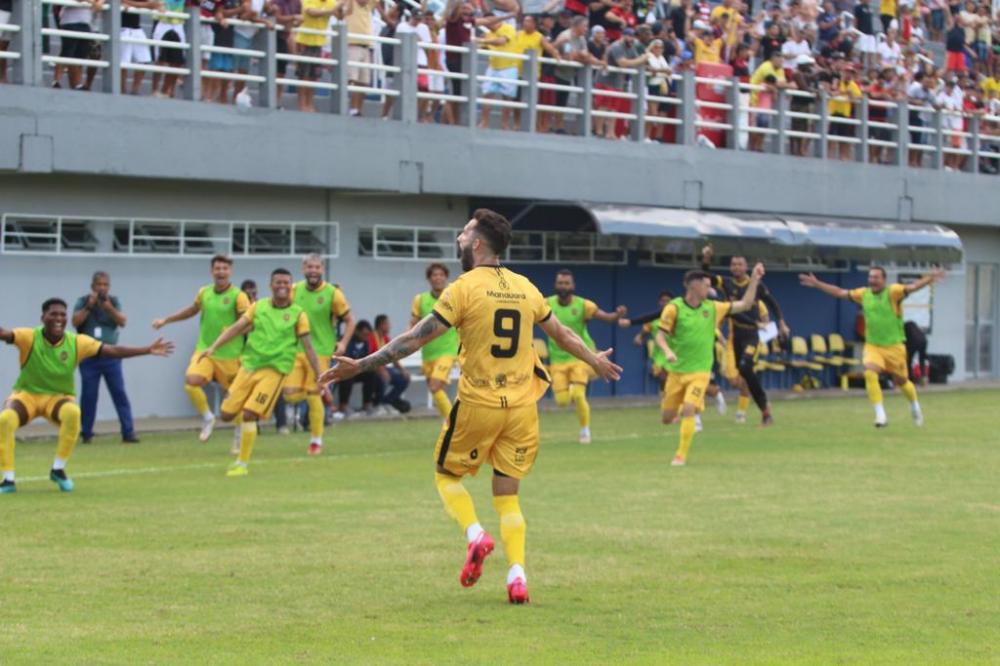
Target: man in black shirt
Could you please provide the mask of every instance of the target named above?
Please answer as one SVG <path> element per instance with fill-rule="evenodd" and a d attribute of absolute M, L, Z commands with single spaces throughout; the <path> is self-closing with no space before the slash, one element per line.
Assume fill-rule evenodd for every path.
<path fill-rule="evenodd" d="M 785 322 L 779 305 L 764 285 L 760 284 L 757 290 L 757 307 L 747 312 L 729 316 L 728 361 L 729 382 L 739 385 L 741 395 L 736 417 L 738 422 L 745 422 L 747 394 L 752 397 L 762 414 L 762 426 L 772 425 L 773 421 L 766 393 L 754 371 L 759 340 L 758 330 L 764 323 L 763 313 L 771 312 L 776 321 L 781 335 L 787 337 L 790 332 Z M 733 255 L 730 265 L 731 277 L 727 278 L 712 273 L 712 285 L 722 300 L 739 301 L 743 296 L 750 281 L 746 257 Z M 702 269 L 710 273 L 710 263 L 715 251 L 709 244 L 702 251 Z"/>

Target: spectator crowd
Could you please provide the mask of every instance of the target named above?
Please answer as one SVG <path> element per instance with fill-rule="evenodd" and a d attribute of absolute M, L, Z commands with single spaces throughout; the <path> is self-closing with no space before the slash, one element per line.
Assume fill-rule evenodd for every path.
<path fill-rule="evenodd" d="M 181 42 L 198 38 L 203 46 L 250 49 L 261 31 L 284 28 L 277 36 L 278 52 L 301 57 L 297 62 L 278 59 L 278 76 L 295 89 L 298 110 L 315 111 L 322 80 L 329 80 L 330 28 L 343 23 L 349 33 L 347 78 L 352 86 L 366 89 L 350 94 L 350 115 L 391 114 L 394 97 L 365 104 L 393 82 L 378 66 L 394 64 L 393 46 L 358 37 L 416 34 L 418 42 L 418 89 L 438 96 L 421 100 L 417 111 L 422 122 L 456 123 L 469 81 L 447 75 L 462 71 L 462 54 L 446 48 L 474 42 L 489 53 L 479 95 L 496 103 L 480 103 L 479 124 L 518 127 L 525 94 L 525 54 L 536 52 L 543 60 L 538 69 L 538 132 L 565 133 L 575 118 L 558 109 L 580 104 L 572 87 L 581 85 L 581 64 L 593 66 L 594 104 L 593 135 L 620 139 L 629 133 L 628 113 L 634 113 L 636 77 L 626 70 L 644 68 L 648 117 L 677 117 L 678 74 L 715 65 L 747 85 L 743 105 L 751 112 L 745 123 L 755 129 L 742 139 L 750 150 L 764 150 L 766 130 L 773 127 L 779 90 L 787 90 L 792 135 L 814 128 L 817 98 L 796 93 L 826 93 L 831 139 L 828 152 L 833 158 L 852 159 L 860 114 L 869 114 L 869 162 L 891 162 L 890 130 L 878 124 L 896 122 L 895 102 L 910 102 L 911 144 L 930 144 L 931 109 L 945 109 L 944 129 L 960 132 L 978 115 L 985 135 L 998 129 L 990 117 L 1000 113 L 998 21 L 988 0 L 779 0 L 453 0 L 438 5 L 405 0 L 122 0 L 122 36 Z M 44 5 L 63 31 L 90 32 L 104 0 L 87 0 L 77 6 Z M 187 55 L 180 49 L 123 42 L 121 61 L 183 67 Z M 253 103 L 240 80 L 206 76 L 201 87 L 204 100 L 222 103 Z M 204 51 L 204 69 L 235 75 L 251 73 L 256 60 L 244 55 Z M 97 69 L 62 63 L 55 68 L 53 85 L 89 89 Z M 82 60 L 100 58 L 100 42 L 62 37 L 59 55 Z M 184 35 L 184 19 L 154 12 L 191 10 L 205 18 L 201 35 Z M 178 74 L 150 73 L 153 95 L 177 95 Z M 646 141 L 674 141 L 672 124 L 647 122 Z M 130 82 L 122 71 L 122 90 L 139 94 L 146 74 L 135 69 Z M 793 136 L 788 152 L 805 155 L 817 148 L 811 139 Z M 966 157 L 956 152 L 946 155 L 946 168 L 963 169 Z M 948 135 L 949 148 L 968 148 L 965 137 Z M 910 153 L 911 166 L 922 165 L 923 151 Z M 996 172 L 995 160 L 984 159 L 981 169 Z M 151 12 L 143 21 L 130 7 Z M 0 21 L 10 19 L 10 11 L 0 11 Z"/>

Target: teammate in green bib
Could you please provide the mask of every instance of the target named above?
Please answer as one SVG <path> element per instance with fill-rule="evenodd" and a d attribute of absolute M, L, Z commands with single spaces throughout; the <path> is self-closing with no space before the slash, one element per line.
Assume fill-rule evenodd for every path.
<path fill-rule="evenodd" d="M 427 383 L 427 389 L 435 406 L 443 418 L 447 419 L 452 407 L 447 388 L 451 381 L 451 373 L 458 360 L 460 342 L 457 330 L 451 326 L 447 332 L 422 347 L 422 372 Z M 425 277 L 429 285 L 430 289 L 415 296 L 411 305 L 411 328 L 431 313 L 441 294 L 448 285 L 450 274 L 448 269 L 444 264 L 432 263 L 425 269 Z"/>
<path fill-rule="evenodd" d="M 812 273 L 799 275 L 800 283 L 804 286 L 817 289 L 836 298 L 850 300 L 861 306 L 865 324 L 865 341 L 863 355 L 866 389 L 875 413 L 875 426 L 880 428 L 888 425 L 879 378 L 880 373 L 887 373 L 909 401 L 912 420 L 918 426 L 923 426 L 923 417 L 915 386 L 909 379 L 905 341 L 902 302 L 910 294 L 943 279 L 946 273 L 937 267 L 922 278 L 908 284 L 888 283 L 886 271 L 881 267 L 873 267 L 868 272 L 868 286 L 850 290 L 818 280 Z"/>
<path fill-rule="evenodd" d="M 711 289 L 711 274 L 702 270 L 688 271 L 684 277 L 685 295 L 669 302 L 662 311 L 655 341 L 665 357 L 668 376 L 661 402 L 661 417 L 664 424 L 672 423 L 680 413 L 680 443 L 672 463 L 675 467 L 684 465 L 696 430 L 695 416 L 703 409 L 705 394 L 709 384 L 714 360 L 716 331 L 719 324 L 726 316 L 748 311 L 755 304 L 758 285 L 764 274 L 764 265 L 759 263 L 754 268 L 742 299 L 738 301 L 717 301 L 708 299 Z"/>
<path fill-rule="evenodd" d="M 296 283 L 292 291 L 292 300 L 307 316 L 310 328 L 310 337 L 318 359 L 319 373 L 329 369 L 331 357 L 335 354 L 343 354 L 347 343 L 354 334 L 355 320 L 343 292 L 338 286 L 324 280 L 325 266 L 323 258 L 317 254 L 310 254 L 304 257 L 302 264 L 303 280 Z M 296 413 L 296 404 L 303 401 L 307 404 L 309 425 L 311 438 L 308 448 L 309 455 L 319 455 L 322 451 L 325 414 L 324 399 L 329 399 L 329 392 L 319 390 L 317 381 L 318 375 L 314 373 L 303 348 L 300 346 L 293 368 L 287 379 L 283 392 L 285 401 L 290 404 L 288 421 L 297 430 L 299 422 Z M 342 323 L 344 327 L 343 338 L 338 338 L 338 327 Z"/>
<path fill-rule="evenodd" d="M 200 358 L 210 358 L 232 340 L 246 335 L 246 343 L 241 360 L 241 366 L 220 409 L 222 419 L 228 422 L 241 418 L 239 456 L 226 473 L 228 477 L 245 476 L 256 438 L 258 421 L 269 417 L 281 393 L 284 382 L 294 368 L 300 345 L 314 376 L 319 377 L 319 362 L 311 342 L 309 319 L 303 308 L 292 301 L 292 277 L 289 271 L 279 268 L 272 272 L 270 283 L 272 296 L 255 302 L 236 323 L 229 327 L 201 354 Z"/>
<path fill-rule="evenodd" d="M 81 424 L 81 412 L 75 401 L 75 371 L 80 362 L 90 357 L 126 358 L 148 354 L 166 356 L 173 352 L 173 344 L 159 339 L 147 347 L 133 347 L 104 344 L 89 336 L 66 331 L 67 305 L 62 299 L 52 298 L 42 304 L 42 325 L 34 328 L 0 329 L 0 340 L 16 346 L 20 353 L 20 371 L 11 393 L 0 412 L 0 467 L 3 473 L 0 494 L 15 493 L 15 431 L 38 417 L 42 417 L 59 426 L 57 451 L 49 477 L 64 492 L 73 491 L 74 483 L 66 476 L 65 466 L 78 440 Z"/>
<path fill-rule="evenodd" d="M 586 397 L 586 387 L 594 375 L 588 366 L 561 348 L 550 338 L 548 342 L 548 352 L 553 395 L 558 406 L 563 407 L 574 404 L 580 426 L 579 443 L 588 445 L 591 441 L 590 420 L 590 407 Z M 613 312 L 604 312 L 592 301 L 575 295 L 575 282 L 572 272 L 565 268 L 556 273 L 555 294 L 546 299 L 556 319 L 577 334 L 592 351 L 595 345 L 587 329 L 587 322 L 592 319 L 614 324 L 627 313 L 625 306 L 617 306 Z"/>
<path fill-rule="evenodd" d="M 185 373 L 185 391 L 198 414 L 202 417 L 203 423 L 199 436 L 200 441 L 205 442 L 211 437 L 216 419 L 209 405 L 204 387 L 214 380 L 223 391 L 228 389 L 239 369 L 239 358 L 242 352 L 244 342 L 242 338 L 233 339 L 210 358 L 203 357 L 202 353 L 219 337 L 224 330 L 234 324 L 250 305 L 249 297 L 231 282 L 233 260 L 225 255 L 216 255 L 210 259 L 210 269 L 213 282 L 199 290 L 192 304 L 170 315 L 153 321 L 153 328 L 158 330 L 167 324 L 187 320 L 199 314 L 199 330 L 196 346 Z"/>

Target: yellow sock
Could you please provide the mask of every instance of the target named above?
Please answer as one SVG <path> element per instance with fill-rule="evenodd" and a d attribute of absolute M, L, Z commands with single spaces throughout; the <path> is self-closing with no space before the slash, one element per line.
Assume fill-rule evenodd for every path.
<path fill-rule="evenodd" d="M 517 495 L 494 496 L 494 505 L 500 517 L 500 533 L 509 566 L 519 565 L 523 567 L 525 562 L 526 528 L 526 523 L 520 509 Z"/>
<path fill-rule="evenodd" d="M 286 403 L 294 404 L 302 401 L 307 399 L 307 395 L 305 391 L 299 390 L 294 392 L 285 394 L 284 397 Z"/>
<path fill-rule="evenodd" d="M 871 403 L 875 405 L 883 404 L 883 395 L 881 387 L 879 383 L 879 374 L 870 370 L 865 370 L 864 374 L 866 390 Z"/>
<path fill-rule="evenodd" d="M 313 438 L 321 438 L 324 431 L 324 424 L 325 412 L 322 400 L 319 395 L 308 395 L 306 399 L 308 407 L 308 413 L 310 429 L 310 433 Z"/>
<path fill-rule="evenodd" d="M 20 424 L 20 419 L 17 413 L 11 409 L 4 409 L 0 414 L 0 471 L 7 472 L 14 472 L 14 466 L 15 438 L 15 433 Z"/>
<path fill-rule="evenodd" d="M 443 418 L 448 418 L 451 411 L 452 405 L 446 391 L 444 389 L 440 389 L 432 393 L 433 402 L 436 407 Z"/>
<path fill-rule="evenodd" d="M 188 396 L 191 403 L 199 415 L 203 415 L 210 413 L 207 397 L 202 387 L 185 384 L 184 389 Z"/>
<path fill-rule="evenodd" d="M 76 403 L 66 402 L 59 409 L 57 415 L 60 425 L 57 443 L 57 450 L 56 457 L 64 461 L 68 460 L 72 453 L 78 440 L 81 428 L 81 409 Z"/>
<path fill-rule="evenodd" d="M 695 420 L 693 416 L 689 417 L 685 416 L 680 419 L 680 441 L 676 456 L 686 460 L 696 429 Z"/>
<path fill-rule="evenodd" d="M 900 387 L 901 390 L 906 397 L 908 401 L 912 403 L 917 402 L 918 399 L 916 387 L 912 382 L 908 380 L 905 384 Z"/>
<path fill-rule="evenodd" d="M 577 416 L 581 427 L 589 427 L 590 421 L 590 407 L 586 397 L 586 385 L 575 384 L 570 387 L 570 395 L 575 404 Z"/>
<path fill-rule="evenodd" d="M 564 407 L 568 406 L 571 400 L 571 395 L 569 389 L 557 392 L 554 395 L 555 402 L 558 407 Z"/>
<path fill-rule="evenodd" d="M 255 421 L 245 421 L 241 426 L 240 449 L 238 457 L 238 461 L 244 464 L 249 462 L 257 436 L 257 425 Z"/>
<path fill-rule="evenodd" d="M 737 409 L 738 412 L 746 412 L 748 408 L 750 401 L 750 396 L 745 396 L 741 394 L 738 398 Z"/>
<path fill-rule="evenodd" d="M 470 526 L 478 522 L 473 501 L 460 479 L 443 474 L 435 473 L 435 482 L 440 496 L 445 506 L 447 513 L 457 521 L 464 531 Z"/>

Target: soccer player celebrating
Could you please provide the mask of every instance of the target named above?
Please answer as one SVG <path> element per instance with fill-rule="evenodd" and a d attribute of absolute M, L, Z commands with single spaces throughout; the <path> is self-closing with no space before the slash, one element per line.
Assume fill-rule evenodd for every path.
<path fill-rule="evenodd" d="M 225 329 L 235 323 L 249 307 L 249 298 L 231 280 L 233 260 L 225 255 L 215 255 L 210 260 L 213 283 L 203 287 L 199 290 L 192 304 L 168 316 L 154 320 L 152 325 L 157 331 L 167 324 L 186 320 L 200 313 L 198 340 L 185 374 L 185 391 L 196 411 L 202 416 L 203 424 L 199 437 L 201 442 L 206 442 L 211 437 L 216 419 L 209 406 L 203 387 L 214 380 L 222 390 L 228 390 L 239 369 L 239 357 L 243 349 L 243 338 L 234 339 L 209 359 L 202 354 Z M 234 437 L 238 437 L 238 427 Z"/>
<path fill-rule="evenodd" d="M 655 341 L 667 359 L 668 377 L 661 402 L 662 422 L 667 425 L 673 421 L 681 408 L 680 431 L 680 443 L 671 465 L 684 466 L 696 429 L 696 414 L 703 409 L 704 397 L 710 381 L 715 352 L 716 327 L 725 317 L 747 311 L 755 307 L 758 285 L 764 274 L 764 266 L 759 263 L 754 267 L 740 301 L 718 301 L 709 299 L 712 277 L 707 271 L 689 270 L 684 277 L 685 295 L 674 299 L 663 308 Z"/>
<path fill-rule="evenodd" d="M 580 426 L 579 443 L 586 444 L 591 443 L 590 420 L 590 407 L 586 397 L 586 388 L 593 375 L 588 365 L 560 347 L 557 342 L 550 337 L 548 342 L 550 371 L 552 379 L 552 389 L 557 405 L 561 407 L 574 403 Z M 561 269 L 556 273 L 555 294 L 547 298 L 548 304 L 556 318 L 580 337 L 591 350 L 595 345 L 588 332 L 586 322 L 592 318 L 609 323 L 614 323 L 627 313 L 625 306 L 618 306 L 612 314 L 601 310 L 593 301 L 575 295 L 575 285 L 572 273 L 567 269 Z"/>
<path fill-rule="evenodd" d="M 427 343 L 421 348 L 422 360 L 422 370 L 427 382 L 427 388 L 435 405 L 443 418 L 447 419 L 451 409 L 451 404 L 445 389 L 450 382 L 451 369 L 457 361 L 459 346 L 458 333 L 452 328 L 434 340 Z M 433 263 L 426 268 L 425 276 L 431 289 L 415 296 L 411 308 L 411 328 L 430 314 L 448 283 L 449 273 L 447 267 L 439 263 Z"/>
<path fill-rule="evenodd" d="M 200 355 L 199 359 L 210 359 L 232 340 L 246 335 L 246 345 L 240 360 L 240 368 L 220 409 L 222 419 L 227 422 L 241 417 L 239 458 L 228 468 L 227 477 L 247 476 L 249 462 L 258 432 L 257 420 L 269 418 L 286 378 L 293 370 L 300 345 L 307 359 L 314 377 L 319 377 L 319 362 L 310 340 L 310 323 L 305 311 L 292 300 L 292 274 L 280 267 L 272 272 L 270 282 L 272 297 L 255 301 L 233 325 L 229 327 Z"/>
<path fill-rule="evenodd" d="M 292 295 L 294 303 L 303 309 L 309 319 L 309 330 L 321 372 L 329 368 L 330 358 L 335 354 L 342 354 L 354 333 L 355 321 L 343 292 L 339 287 L 324 280 L 325 266 L 322 258 L 317 254 L 310 254 L 303 258 L 302 269 L 305 279 L 294 284 Z M 322 438 L 324 431 L 324 398 L 328 398 L 329 392 L 320 392 L 317 379 L 304 348 L 300 346 L 293 369 L 285 384 L 284 395 L 286 401 L 293 404 L 305 400 L 308 406 L 308 416 L 311 439 L 308 449 L 309 455 L 319 455 L 322 451 Z M 345 328 L 343 338 L 338 341 L 338 320 L 343 321 Z"/>
<path fill-rule="evenodd" d="M 435 446 L 436 485 L 448 513 L 460 524 L 469 543 L 459 582 L 466 587 L 475 584 L 481 575 L 484 559 L 493 551 L 494 541 L 479 523 L 471 497 L 460 480 L 465 474 L 475 475 L 484 461 L 492 466 L 494 505 L 500 516 L 500 532 L 508 560 L 507 590 L 509 602 L 519 604 L 529 600 L 524 568 L 526 526 L 518 501 L 519 481 L 530 471 L 537 454 L 539 442 L 537 402 L 548 388 L 548 378 L 532 346 L 532 328 L 537 323 L 544 332 L 606 380 L 619 379 L 621 368 L 608 359 L 612 349 L 594 353 L 580 337 L 557 320 L 539 291 L 527 278 L 500 266 L 499 260 L 510 242 L 511 225 L 502 215 L 486 209 L 478 209 L 457 238 L 464 274 L 444 290 L 430 315 L 374 353 L 361 359 L 335 357 L 336 365 L 321 377 L 321 383 L 343 380 L 403 358 L 455 327 L 461 336 L 459 393 Z"/>
<path fill-rule="evenodd" d="M 0 493 L 15 493 L 15 431 L 41 415 L 59 426 L 57 451 L 49 477 L 64 492 L 73 491 L 74 483 L 66 475 L 65 466 L 77 442 L 81 426 L 81 410 L 75 402 L 75 370 L 81 361 L 95 356 L 120 359 L 144 355 L 168 356 L 173 350 L 173 343 L 158 339 L 149 346 L 137 347 L 103 344 L 89 336 L 66 331 L 67 305 L 62 299 L 50 298 L 42 304 L 42 325 L 34 328 L 0 329 L 0 340 L 16 346 L 20 353 L 20 373 L 9 396 L 0 412 L 0 466 L 3 472 Z"/>
<path fill-rule="evenodd" d="M 881 267 L 872 267 L 868 273 L 868 286 L 849 290 L 823 282 L 811 273 L 799 275 L 801 285 L 819 290 L 836 298 L 851 300 L 861 306 L 865 324 L 865 339 L 863 359 L 866 390 L 875 412 L 875 427 L 885 427 L 888 423 L 883 404 L 882 390 L 879 381 L 879 373 L 888 373 L 910 402 L 913 421 L 918 426 L 924 425 L 915 385 L 908 378 L 902 303 L 906 296 L 944 278 L 945 274 L 943 270 L 935 268 L 927 275 L 912 283 L 888 285 L 886 271 Z"/>
<path fill-rule="evenodd" d="M 758 300 L 750 310 L 728 318 L 729 330 L 727 351 L 728 379 L 739 386 L 740 396 L 736 413 L 737 423 L 745 423 L 746 413 L 751 395 L 762 415 L 762 426 L 772 425 L 773 420 L 767 396 L 754 370 L 759 342 L 758 326 L 766 321 L 768 309 L 773 313 L 782 336 L 787 337 L 790 333 L 777 303 L 764 284 L 759 284 L 758 289 Z M 735 254 L 730 261 L 731 277 L 727 278 L 711 273 L 712 285 L 723 300 L 740 301 L 749 286 L 748 265 L 746 258 Z M 702 269 L 707 273 L 714 253 L 712 246 L 708 245 L 702 251 Z"/>

